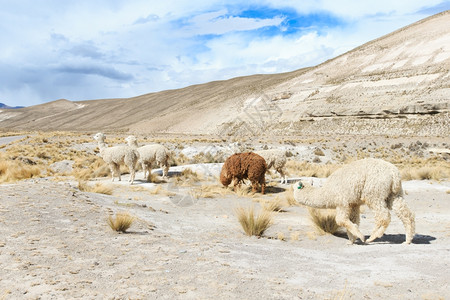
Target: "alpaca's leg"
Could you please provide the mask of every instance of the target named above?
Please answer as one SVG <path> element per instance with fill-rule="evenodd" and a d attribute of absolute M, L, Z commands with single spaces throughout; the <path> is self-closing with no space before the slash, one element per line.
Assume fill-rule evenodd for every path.
<path fill-rule="evenodd" d="M 116 172 L 117 174 L 119 179 L 117 180 L 121 181 L 121 176 L 120 165 L 118 164 L 115 165 Z"/>
<path fill-rule="evenodd" d="M 351 222 L 359 226 L 360 222 L 360 207 L 358 204 L 357 206 L 353 206 L 351 209 L 349 218 Z M 349 240 L 349 244 L 353 244 L 354 242 L 357 238 L 358 237 L 354 235 L 349 231 L 347 229 L 347 233 Z"/>
<path fill-rule="evenodd" d="M 167 162 L 161 162 L 159 165 L 163 172 L 163 177 L 166 178 L 168 177 L 168 173 L 169 167 Z"/>
<path fill-rule="evenodd" d="M 144 179 L 147 179 L 147 166 L 145 162 L 142 162 L 141 165 L 142 168 L 144 173 Z"/>
<path fill-rule="evenodd" d="M 261 194 L 265 194 L 265 186 L 266 186 L 265 182 L 262 182 L 261 185 Z"/>
<path fill-rule="evenodd" d="M 130 183 L 132 184 L 134 183 L 135 175 L 135 166 L 133 163 L 130 167 L 129 165 L 130 175 Z"/>
<path fill-rule="evenodd" d="M 402 222 L 405 228 L 406 234 L 406 239 L 404 243 L 409 244 L 411 243 L 415 233 L 415 217 L 413 212 L 411 212 L 411 211 L 402 197 L 398 197 L 394 199 L 393 204 L 393 209 L 396 214 Z"/>
<path fill-rule="evenodd" d="M 234 188 L 235 193 L 237 190 L 237 189 L 238 184 L 240 188 L 240 180 L 236 178 L 233 178 L 232 180 Z"/>
<path fill-rule="evenodd" d="M 377 238 L 378 238 L 382 237 L 389 224 L 390 224 L 391 218 L 389 210 L 387 207 L 377 207 L 374 212 L 375 214 L 375 222 L 376 224 L 370 237 L 367 241 L 367 243 L 371 242 Z"/>
<path fill-rule="evenodd" d="M 109 165 L 112 177 L 111 180 L 113 182 L 116 176 L 117 177 L 118 177 L 120 182 L 121 178 L 120 173 L 120 166 L 114 162 Z"/>
<path fill-rule="evenodd" d="M 336 210 L 336 222 L 338 225 L 346 228 L 348 232 L 357 237 L 363 242 L 365 242 L 365 238 L 364 236 L 359 230 L 358 226 L 350 221 L 350 217 L 352 208 L 350 207 L 337 207 Z M 352 243 L 351 239 L 349 242 Z"/>
<path fill-rule="evenodd" d="M 277 171 L 280 175 L 281 176 L 281 180 L 280 182 L 281 184 L 286 183 L 287 183 L 287 181 L 286 176 L 281 168 L 278 168 Z"/>

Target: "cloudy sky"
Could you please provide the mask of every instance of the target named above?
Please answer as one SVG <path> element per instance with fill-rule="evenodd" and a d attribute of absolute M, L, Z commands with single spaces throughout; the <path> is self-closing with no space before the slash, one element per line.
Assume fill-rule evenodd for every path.
<path fill-rule="evenodd" d="M 165 1 L 155 0 L 0 0 L 0 102 L 10 105 L 29 106 L 59 99 L 79 100 L 130 97 L 152 92 L 183 87 L 194 84 L 259 73 L 279 73 L 315 65 L 392 31 L 439 12 L 450 9 L 450 1 L 432 0 L 320 0 L 262 0 L 258 1 L 180 0 Z"/>

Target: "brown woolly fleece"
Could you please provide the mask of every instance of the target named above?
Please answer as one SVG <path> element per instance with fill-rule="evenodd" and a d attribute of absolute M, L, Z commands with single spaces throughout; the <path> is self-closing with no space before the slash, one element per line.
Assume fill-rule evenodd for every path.
<path fill-rule="evenodd" d="M 263 157 L 252 152 L 247 152 L 245 153 L 237 153 L 227 158 L 221 170 L 220 179 L 221 183 L 226 187 L 234 180 L 234 188 L 236 191 L 236 186 L 241 183 L 245 179 L 249 179 L 252 184 L 252 192 L 256 192 L 258 183 L 261 185 L 261 193 L 264 194 L 265 188 L 265 174 L 267 169 L 267 165 Z"/>

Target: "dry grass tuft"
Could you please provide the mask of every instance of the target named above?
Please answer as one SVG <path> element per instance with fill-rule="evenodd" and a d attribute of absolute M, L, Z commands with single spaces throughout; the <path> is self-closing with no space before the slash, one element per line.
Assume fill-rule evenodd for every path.
<path fill-rule="evenodd" d="M 78 187 L 80 191 L 88 192 L 105 194 L 108 195 L 112 195 L 113 191 L 113 190 L 111 187 L 104 185 L 100 183 L 97 183 L 93 186 L 89 185 L 86 181 L 79 181 L 78 183 Z"/>
<path fill-rule="evenodd" d="M 269 228 L 272 223 L 272 212 L 264 210 L 260 211 L 256 217 L 255 214 L 254 207 L 246 209 L 242 207 L 238 207 L 236 210 L 236 213 L 238 220 L 242 227 L 245 233 L 249 236 L 254 235 L 260 237 L 264 233 L 267 228 Z"/>
<path fill-rule="evenodd" d="M 331 209 L 320 209 L 308 208 L 311 220 L 316 229 L 320 234 L 324 234 L 328 233 L 333 234 L 337 233 L 340 229 L 340 226 L 336 223 L 335 219 L 336 215 L 336 211 Z"/>
<path fill-rule="evenodd" d="M 154 189 L 149 192 L 149 193 L 153 195 L 157 195 L 172 196 L 176 195 L 177 194 L 170 191 L 166 190 L 161 187 L 161 185 L 159 185 Z"/>
<path fill-rule="evenodd" d="M 181 172 L 179 176 L 175 177 L 175 179 L 176 183 L 181 185 L 183 186 L 187 186 L 191 185 L 196 182 L 198 182 L 202 179 L 201 178 L 197 173 L 193 171 L 189 168 L 186 168 Z"/>
<path fill-rule="evenodd" d="M 276 198 L 276 199 L 264 201 L 264 200 L 260 202 L 263 209 L 267 211 L 279 212 L 282 211 L 283 207 L 282 206 L 282 200 L 278 198 Z"/>
<path fill-rule="evenodd" d="M 424 166 L 418 168 L 410 167 L 406 167 L 401 170 L 401 175 L 403 180 L 434 180 L 439 181 L 445 178 L 450 178 L 450 169 L 446 167 L 440 166 Z"/>
<path fill-rule="evenodd" d="M 149 174 L 147 176 L 147 180 L 148 182 L 157 183 L 163 183 L 167 181 L 161 179 L 159 175 L 156 173 L 149 172 Z"/>
<path fill-rule="evenodd" d="M 134 217 L 129 214 L 125 212 L 121 212 L 123 213 L 117 213 L 115 219 L 111 216 L 109 216 L 107 222 L 111 229 L 118 232 L 126 232 L 126 230 L 130 228 L 135 219 Z"/>
<path fill-rule="evenodd" d="M 218 196 L 224 196 L 231 193 L 229 190 L 220 185 L 214 184 L 216 185 L 202 185 L 201 187 L 197 188 L 191 190 L 191 197 L 192 195 L 195 199 L 202 198 L 214 198 Z"/>
<path fill-rule="evenodd" d="M 236 193 L 238 196 L 245 197 L 250 197 L 254 195 L 251 190 L 251 187 L 244 184 L 241 185 L 236 187 Z"/>
<path fill-rule="evenodd" d="M 110 176 L 110 172 L 109 168 L 105 162 L 99 157 L 94 155 L 91 155 L 86 157 L 82 157 L 75 160 L 73 167 L 72 175 L 77 179 L 86 180 L 91 178 L 106 177 Z"/>
<path fill-rule="evenodd" d="M 9 160 L 2 157 L 2 161 L 0 163 L 0 182 L 14 182 L 20 180 L 27 179 L 40 176 L 42 168 L 45 168 L 41 165 L 27 165 L 19 161 Z"/>

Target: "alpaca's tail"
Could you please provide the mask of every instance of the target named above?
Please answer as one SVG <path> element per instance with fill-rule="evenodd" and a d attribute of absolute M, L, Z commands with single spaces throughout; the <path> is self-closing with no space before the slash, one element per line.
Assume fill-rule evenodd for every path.
<path fill-rule="evenodd" d="M 399 173 L 398 169 L 395 169 L 393 173 L 392 171 L 392 183 L 391 190 L 393 194 L 402 196 L 403 194 L 400 171 Z"/>

